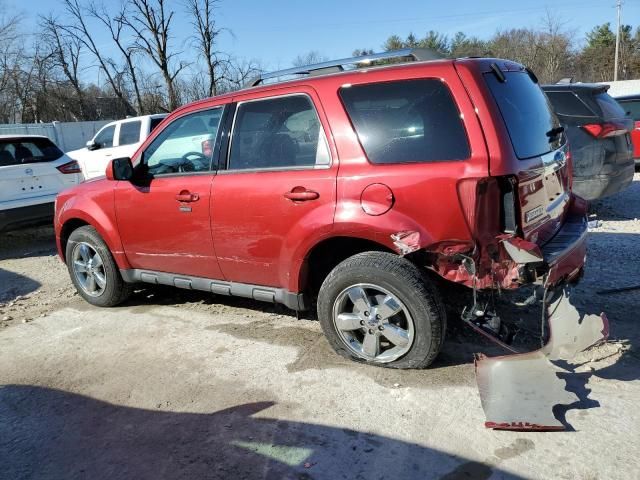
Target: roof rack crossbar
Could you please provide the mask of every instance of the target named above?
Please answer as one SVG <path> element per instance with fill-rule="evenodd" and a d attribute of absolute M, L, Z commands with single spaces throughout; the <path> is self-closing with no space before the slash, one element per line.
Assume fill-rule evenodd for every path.
<path fill-rule="evenodd" d="M 291 68 L 272 72 L 264 73 L 248 82 L 244 87 L 251 87 L 258 86 L 266 80 L 276 78 L 297 75 L 310 75 L 314 72 L 321 70 L 333 71 L 338 70 L 343 70 L 345 65 L 350 65 L 367 64 L 379 60 L 406 58 L 411 58 L 415 61 L 437 60 L 443 57 L 430 49 L 416 48 L 407 48 L 398 50 L 328 61 L 304 66 Z"/>

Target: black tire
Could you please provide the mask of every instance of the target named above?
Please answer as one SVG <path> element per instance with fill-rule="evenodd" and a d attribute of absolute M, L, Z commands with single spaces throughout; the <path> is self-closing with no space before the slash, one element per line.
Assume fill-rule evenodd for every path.
<path fill-rule="evenodd" d="M 105 307 L 112 307 L 118 305 L 127 299 L 133 291 L 132 286 L 124 281 L 121 276 L 117 265 L 108 247 L 93 226 L 83 226 L 73 231 L 69 237 L 65 251 L 66 262 L 71 279 L 80 296 L 89 303 L 96 306 Z M 85 243 L 92 247 L 100 256 L 102 261 L 106 284 L 103 291 L 97 296 L 93 296 L 86 293 L 76 275 L 73 268 L 73 258 L 74 247 L 81 243 Z"/>
<path fill-rule="evenodd" d="M 350 257 L 336 266 L 325 279 L 320 289 L 317 305 L 318 317 L 325 335 L 332 348 L 340 355 L 353 360 L 379 366 L 402 369 L 416 369 L 425 368 L 432 363 L 438 354 L 443 343 L 446 327 L 446 314 L 439 293 L 420 269 L 406 259 L 390 253 L 378 252 L 365 252 Z M 369 284 L 381 287 L 392 294 L 403 303 L 413 320 L 414 332 L 413 342 L 407 352 L 395 360 L 385 363 L 365 359 L 353 352 L 342 338 L 335 325 L 333 317 L 333 310 L 340 293 L 357 284 Z"/>

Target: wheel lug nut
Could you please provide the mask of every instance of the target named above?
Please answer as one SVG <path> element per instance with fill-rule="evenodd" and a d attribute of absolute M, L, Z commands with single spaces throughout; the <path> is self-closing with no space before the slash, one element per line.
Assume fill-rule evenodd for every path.
<path fill-rule="evenodd" d="M 371 329 L 369 329 L 368 333 L 371 334 L 373 334 L 375 332 Z"/>
<path fill-rule="evenodd" d="M 370 313 L 369 311 L 365 311 L 364 314 L 367 318 L 370 314 Z"/>
<path fill-rule="evenodd" d="M 382 319 L 381 318 L 381 317 L 378 313 L 375 318 L 378 320 Z"/>
<path fill-rule="evenodd" d="M 384 330 L 384 326 L 381 325 L 377 328 L 381 331 Z"/>
<path fill-rule="evenodd" d="M 365 321 L 363 320 L 361 320 L 360 323 L 360 325 L 364 326 L 365 325 Z"/>

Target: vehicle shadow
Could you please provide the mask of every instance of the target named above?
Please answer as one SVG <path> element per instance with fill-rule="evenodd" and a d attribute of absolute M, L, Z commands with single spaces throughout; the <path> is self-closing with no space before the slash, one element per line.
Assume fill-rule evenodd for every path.
<path fill-rule="evenodd" d="M 38 289 L 41 285 L 40 283 L 28 277 L 12 272 L 0 268 L 0 303 L 5 303 L 10 302 L 20 296 L 26 295 L 33 292 Z"/>
<path fill-rule="evenodd" d="M 4 425 L 0 445 L 0 462 L 3 478 L 20 479 L 170 479 L 335 479 L 339 478 L 414 479 L 438 478 L 443 479 L 472 478 L 482 480 L 492 476 L 507 479 L 523 478 L 499 469 L 497 459 L 492 464 L 477 462 L 427 447 L 361 431 L 269 418 L 269 408 L 276 404 L 272 401 L 240 404 L 220 411 L 204 414 L 141 409 L 116 405 L 65 391 L 26 385 L 8 385 L 0 388 L 0 424 Z"/>
<path fill-rule="evenodd" d="M 37 227 L 14 231 L 0 234 L 0 260 L 4 260 L 31 257 L 36 257 L 46 255 L 52 255 L 56 254 L 55 237 L 53 226 L 46 226 L 44 227 Z"/>

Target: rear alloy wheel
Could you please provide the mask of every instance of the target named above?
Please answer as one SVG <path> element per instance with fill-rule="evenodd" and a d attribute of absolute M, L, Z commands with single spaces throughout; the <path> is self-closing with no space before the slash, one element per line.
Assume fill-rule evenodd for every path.
<path fill-rule="evenodd" d="M 340 337 L 353 354 L 357 355 L 368 361 L 384 363 L 393 361 L 405 355 L 410 349 L 413 343 L 415 330 L 413 320 L 407 308 L 397 297 L 382 287 L 371 284 L 357 284 L 342 291 L 335 300 L 332 316 L 336 330 Z"/>
<path fill-rule="evenodd" d="M 132 286 L 124 282 L 118 268 L 108 247 L 104 241 L 93 227 L 87 225 L 74 230 L 69 237 L 66 248 L 66 262 L 72 281 L 78 292 L 86 301 L 96 306 L 109 307 L 122 303 L 132 293 Z"/>
<path fill-rule="evenodd" d="M 423 368 L 429 365 L 439 353 L 446 327 L 446 316 L 438 293 L 420 269 L 406 259 L 394 254 L 381 252 L 365 252 L 346 259 L 334 268 L 323 282 L 318 298 L 318 317 L 327 339 L 336 352 L 347 358 L 376 365 L 397 368 Z"/>

